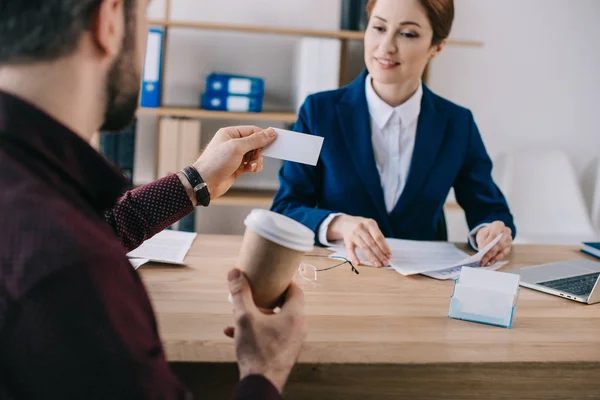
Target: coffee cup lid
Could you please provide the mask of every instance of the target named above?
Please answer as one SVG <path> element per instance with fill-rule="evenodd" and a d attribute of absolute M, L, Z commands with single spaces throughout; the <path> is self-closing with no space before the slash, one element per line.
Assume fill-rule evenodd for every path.
<path fill-rule="evenodd" d="M 308 227 L 288 217 L 274 212 L 261 209 L 255 209 L 245 218 L 245 226 L 265 238 L 279 245 L 301 252 L 311 252 L 314 248 L 315 235 Z"/>

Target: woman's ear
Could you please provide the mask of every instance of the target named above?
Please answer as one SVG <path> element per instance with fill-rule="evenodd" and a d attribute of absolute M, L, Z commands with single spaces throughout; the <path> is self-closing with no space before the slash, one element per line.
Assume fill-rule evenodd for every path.
<path fill-rule="evenodd" d="M 446 45 L 448 41 L 449 40 L 445 39 L 443 41 L 438 44 L 434 45 L 431 47 L 430 60 L 431 60 L 438 56 Z"/>

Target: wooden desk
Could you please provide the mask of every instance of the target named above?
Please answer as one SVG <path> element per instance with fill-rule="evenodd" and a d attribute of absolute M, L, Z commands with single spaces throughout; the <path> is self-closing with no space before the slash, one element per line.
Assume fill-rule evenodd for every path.
<path fill-rule="evenodd" d="M 309 335 L 286 389 L 286 399 L 600 399 L 600 305 L 586 305 L 522 288 L 514 328 L 506 329 L 448 319 L 447 314 L 453 283 L 422 277 L 404 277 L 393 271 L 361 267 L 358 277 L 345 266 L 319 274 L 318 284 L 303 283 L 309 320 Z M 222 334 L 223 328 L 232 322 L 231 306 L 227 300 L 226 272 L 234 266 L 242 238 L 229 236 L 199 236 L 188 255 L 186 267 L 143 266 L 140 270 L 154 305 L 167 355 L 176 373 L 194 390 L 209 399 L 228 398 L 237 376 L 232 342 Z M 576 247 L 517 246 L 508 268 L 583 257 Z M 330 263 L 328 259 L 310 258 L 311 262 Z"/>

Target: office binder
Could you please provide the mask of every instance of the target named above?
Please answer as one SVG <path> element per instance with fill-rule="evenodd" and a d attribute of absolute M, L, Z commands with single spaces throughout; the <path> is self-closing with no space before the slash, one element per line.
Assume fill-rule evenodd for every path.
<path fill-rule="evenodd" d="M 368 23 L 366 8 L 368 1 L 366 0 L 342 0 L 340 28 L 344 30 L 363 31 L 365 30 Z"/>
<path fill-rule="evenodd" d="M 229 95 L 216 94 L 211 92 L 208 92 L 203 95 L 201 100 L 202 108 L 208 110 L 238 112 L 262 112 L 263 101 L 262 97 L 249 96 Z"/>
<path fill-rule="evenodd" d="M 179 170 L 178 166 L 178 148 L 180 124 L 181 123 L 179 119 L 165 117 L 161 119 L 159 123 L 158 142 L 157 178 L 161 178 L 176 172 Z"/>
<path fill-rule="evenodd" d="M 156 108 L 160 106 L 161 80 L 162 59 L 163 33 L 162 29 L 151 28 L 148 35 L 145 59 L 143 75 L 143 80 L 141 94 L 141 107 Z"/>
<path fill-rule="evenodd" d="M 114 165 L 118 167 L 119 159 L 119 142 L 117 134 L 110 132 L 99 132 L 99 150 L 101 154 L 103 154 L 106 159 Z"/>
<path fill-rule="evenodd" d="M 118 133 L 112 132 L 99 132 L 99 152 L 104 155 L 107 160 L 120 169 L 123 174 L 127 176 L 130 186 L 133 185 L 133 181 L 135 154 L 135 147 L 137 124 L 137 118 L 132 123 L 122 131 Z"/>
<path fill-rule="evenodd" d="M 194 210 L 189 214 L 181 219 L 178 223 L 176 230 L 180 231 L 189 232 L 195 232 L 195 221 L 196 215 Z"/>
<path fill-rule="evenodd" d="M 337 89 L 339 87 L 340 75 L 340 63 L 341 41 L 337 39 L 311 38 L 302 38 L 299 43 L 296 49 L 294 72 L 295 107 L 298 111 L 308 95 L 320 92 Z"/>
<path fill-rule="evenodd" d="M 201 123 L 199 120 L 190 119 L 186 120 L 182 120 L 179 125 L 178 140 L 178 154 L 177 152 L 178 165 L 177 169 L 180 170 L 194 163 L 200 155 L 201 139 Z"/>
<path fill-rule="evenodd" d="M 133 185 L 134 164 L 135 158 L 135 147 L 137 124 L 137 120 L 134 120 L 125 130 L 114 136 L 117 136 L 119 141 L 118 148 L 118 165 L 122 172 L 126 175 L 129 180 L 129 184 Z"/>
<path fill-rule="evenodd" d="M 256 77 L 233 75 L 229 74 L 211 73 L 206 80 L 206 91 L 214 94 L 218 94 L 222 96 L 227 95 L 238 95 L 256 97 L 263 97 L 264 93 L 264 80 Z"/>
<path fill-rule="evenodd" d="M 580 250 L 582 251 L 597 258 L 600 258 L 600 242 L 585 242 L 583 243 L 584 247 Z"/>

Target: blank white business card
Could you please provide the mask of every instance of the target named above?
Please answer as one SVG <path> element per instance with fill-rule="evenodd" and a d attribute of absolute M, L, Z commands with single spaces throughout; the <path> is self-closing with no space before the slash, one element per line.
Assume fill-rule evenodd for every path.
<path fill-rule="evenodd" d="M 315 166 L 317 164 L 323 144 L 324 138 L 322 137 L 295 132 L 277 128 L 273 128 L 278 135 L 274 142 L 263 149 L 263 156 Z"/>

